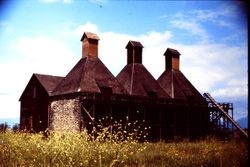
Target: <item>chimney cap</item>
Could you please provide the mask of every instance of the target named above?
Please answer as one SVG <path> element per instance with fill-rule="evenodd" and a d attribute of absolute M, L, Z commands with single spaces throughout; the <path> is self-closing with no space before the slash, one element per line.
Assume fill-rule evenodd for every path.
<path fill-rule="evenodd" d="M 92 39 L 99 40 L 101 39 L 94 33 L 90 32 L 84 32 L 83 36 L 82 36 L 81 40 L 82 42 L 84 38 L 87 37 L 88 39 Z"/>
<path fill-rule="evenodd" d="M 177 56 L 181 55 L 176 49 L 168 48 L 167 49 L 164 54 L 166 56 L 170 55 L 171 56 Z"/>
<path fill-rule="evenodd" d="M 127 43 L 126 48 L 128 48 L 130 44 L 131 45 L 134 47 L 143 48 L 143 46 L 140 42 L 129 40 L 128 45 Z"/>

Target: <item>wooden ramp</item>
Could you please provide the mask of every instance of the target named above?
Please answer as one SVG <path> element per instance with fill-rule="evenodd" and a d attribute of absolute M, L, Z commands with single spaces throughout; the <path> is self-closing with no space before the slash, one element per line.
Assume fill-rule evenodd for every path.
<path fill-rule="evenodd" d="M 247 138 L 248 138 L 248 133 L 242 129 L 238 123 L 222 108 L 209 93 L 204 93 L 204 97 L 206 97 L 208 102 L 212 103 L 221 113 L 222 114 L 226 117 L 227 117 L 230 122 Z"/>

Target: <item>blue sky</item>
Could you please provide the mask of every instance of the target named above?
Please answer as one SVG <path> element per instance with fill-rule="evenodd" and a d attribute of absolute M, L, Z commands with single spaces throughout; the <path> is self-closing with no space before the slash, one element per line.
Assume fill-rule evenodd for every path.
<path fill-rule="evenodd" d="M 30 78 L 33 73 L 38 73 L 65 76 L 81 57 L 81 46 L 80 39 L 84 31 L 90 31 L 98 34 L 100 38 L 99 49 L 99 57 L 115 76 L 126 65 L 126 53 L 125 46 L 129 40 L 138 40 L 144 45 L 143 56 L 143 64 L 153 75 L 157 79 L 164 70 L 164 59 L 163 54 L 168 47 L 176 49 L 181 53 L 180 68 L 185 75 L 201 93 L 208 92 L 220 102 L 234 102 L 234 119 L 248 116 L 247 100 L 248 96 L 248 36 L 247 19 L 244 2 L 235 1 L 120 1 L 98 0 L 83 1 L 77 0 L 35 0 L 17 1 L 12 0 L 0 2 L 0 79 L 0 118 L 18 118 L 20 110 L 19 98 Z"/>

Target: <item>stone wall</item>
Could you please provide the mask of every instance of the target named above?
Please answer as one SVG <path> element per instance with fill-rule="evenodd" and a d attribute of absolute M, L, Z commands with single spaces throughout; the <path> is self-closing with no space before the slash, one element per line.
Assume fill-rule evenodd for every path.
<path fill-rule="evenodd" d="M 49 128 L 50 130 L 59 131 L 79 131 L 80 127 L 81 115 L 79 103 L 79 99 L 77 98 L 73 99 L 61 100 L 56 100 L 51 102 L 49 108 L 50 106 L 49 113 Z"/>

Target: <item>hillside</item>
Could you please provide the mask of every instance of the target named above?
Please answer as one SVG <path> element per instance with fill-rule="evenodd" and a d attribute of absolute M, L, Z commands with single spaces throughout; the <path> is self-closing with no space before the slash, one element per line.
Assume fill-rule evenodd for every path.
<path fill-rule="evenodd" d="M 248 128 L 248 117 L 244 117 L 237 120 L 237 121 L 239 125 L 243 128 Z"/>

